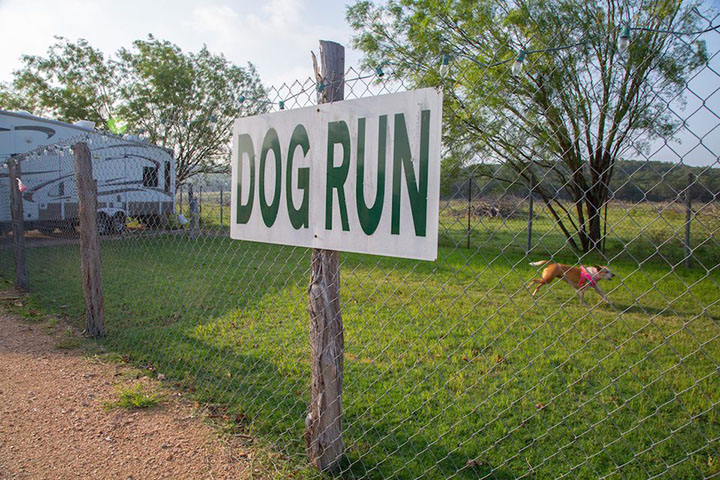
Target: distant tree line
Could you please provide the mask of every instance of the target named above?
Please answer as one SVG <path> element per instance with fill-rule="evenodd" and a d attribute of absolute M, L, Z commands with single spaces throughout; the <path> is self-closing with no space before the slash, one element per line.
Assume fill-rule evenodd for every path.
<path fill-rule="evenodd" d="M 688 185 L 688 175 L 692 173 L 694 180 L 690 190 L 693 201 L 707 202 L 720 201 L 720 168 L 692 167 L 669 162 L 621 160 L 616 163 L 615 171 L 610 185 L 610 199 L 616 201 L 639 202 L 646 201 L 663 202 L 684 200 L 684 192 Z M 505 180 L 509 177 L 505 165 L 485 164 L 458 168 L 443 177 L 442 194 L 444 198 L 468 198 L 468 178 L 473 178 L 472 195 L 499 195 L 506 193 L 526 197 L 529 189 L 521 179 L 514 183 Z M 546 191 L 556 191 L 558 200 L 570 200 L 571 198 L 554 177 L 549 175 L 539 180 Z"/>

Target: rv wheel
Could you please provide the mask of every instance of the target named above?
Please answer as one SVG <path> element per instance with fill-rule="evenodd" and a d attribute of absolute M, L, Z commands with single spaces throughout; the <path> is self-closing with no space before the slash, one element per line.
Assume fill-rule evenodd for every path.
<path fill-rule="evenodd" d="M 112 217 L 112 221 L 111 225 L 112 233 L 117 234 L 122 234 L 126 227 L 126 218 L 124 214 L 119 212 Z"/>
<path fill-rule="evenodd" d="M 110 233 L 111 227 L 111 220 L 106 213 L 100 212 L 97 217 L 97 223 L 98 233 L 101 235 L 106 235 Z"/>
<path fill-rule="evenodd" d="M 148 215 L 141 218 L 141 221 L 145 228 L 150 229 L 156 229 L 162 225 L 161 219 L 159 215 Z"/>
<path fill-rule="evenodd" d="M 75 231 L 75 224 L 71 221 L 66 221 L 61 224 L 60 227 L 61 232 L 66 233 L 74 233 Z"/>

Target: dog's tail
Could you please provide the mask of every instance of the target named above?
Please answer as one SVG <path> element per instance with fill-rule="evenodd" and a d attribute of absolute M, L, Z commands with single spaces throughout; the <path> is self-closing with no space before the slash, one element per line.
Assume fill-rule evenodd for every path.
<path fill-rule="evenodd" d="M 532 262 L 528 263 L 532 266 L 538 267 L 552 262 L 549 260 L 541 260 L 543 261 Z"/>

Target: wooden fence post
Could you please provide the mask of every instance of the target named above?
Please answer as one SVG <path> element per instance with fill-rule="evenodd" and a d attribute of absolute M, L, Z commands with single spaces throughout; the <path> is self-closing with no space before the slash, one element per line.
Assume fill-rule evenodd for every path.
<path fill-rule="evenodd" d="M 13 240 L 16 280 L 15 285 L 18 290 L 27 291 L 29 285 L 26 256 L 24 233 L 24 218 L 22 192 L 20 190 L 21 169 L 19 160 L 15 158 L 10 158 L 8 162 L 10 201 L 12 222 Z"/>
<path fill-rule="evenodd" d="M 692 209 L 691 188 L 694 181 L 694 175 L 691 173 L 688 174 L 688 184 L 685 192 L 686 210 L 685 233 L 685 258 L 684 263 L 686 268 L 691 268 L 691 259 L 692 251 L 690 241 L 691 243 L 691 229 Z"/>
<path fill-rule="evenodd" d="M 311 350 L 311 390 L 309 410 L 306 419 L 305 437 L 307 454 L 311 464 L 321 470 L 334 470 L 344 451 L 342 435 L 342 399 L 344 356 L 344 336 L 339 295 L 340 274 L 339 269 L 339 251 L 312 249 L 311 268 L 308 293 L 310 321 L 309 331 Z M 313 59 L 318 84 L 323 86 L 319 91 L 319 103 L 338 101 L 344 99 L 344 47 L 336 42 L 320 41 L 320 72 L 314 54 Z"/>
<path fill-rule="evenodd" d="M 75 176 L 79 202 L 80 241 L 81 249 L 81 262 L 83 281 L 83 287 L 86 309 L 86 333 L 93 337 L 101 337 L 105 336 L 104 321 L 104 312 L 101 273 L 101 266 L 99 237 L 97 225 L 97 185 L 93 175 L 93 170 L 90 150 L 85 142 L 74 143 Z"/>

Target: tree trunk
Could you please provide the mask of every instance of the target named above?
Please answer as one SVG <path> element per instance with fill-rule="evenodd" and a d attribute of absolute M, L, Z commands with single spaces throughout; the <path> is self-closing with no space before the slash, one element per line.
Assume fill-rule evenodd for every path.
<path fill-rule="evenodd" d="M 602 208 L 608 198 L 609 190 L 608 186 L 599 177 L 592 185 L 589 191 L 586 193 L 585 200 L 586 211 L 588 219 L 588 238 L 589 242 L 587 251 L 594 250 L 598 250 L 602 251 L 604 243 Z"/>
<path fill-rule="evenodd" d="M 600 206 L 595 205 L 590 199 L 586 203 L 588 218 L 588 251 L 599 249 L 602 243 L 602 223 L 601 210 Z"/>

